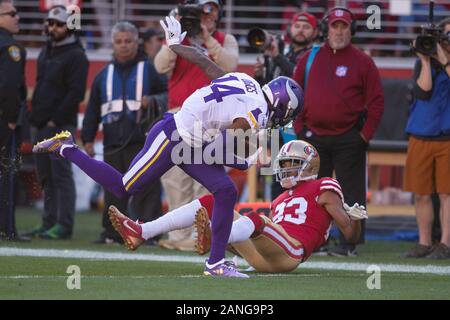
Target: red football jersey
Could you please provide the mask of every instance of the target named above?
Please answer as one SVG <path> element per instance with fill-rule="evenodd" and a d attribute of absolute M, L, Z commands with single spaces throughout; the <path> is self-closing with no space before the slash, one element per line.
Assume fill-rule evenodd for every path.
<path fill-rule="evenodd" d="M 337 180 L 330 178 L 322 178 L 320 179 L 300 182 L 294 189 L 287 190 L 274 200 L 271 205 L 272 222 L 281 225 L 288 234 L 302 243 L 305 251 L 305 259 L 309 257 L 315 249 L 319 248 L 325 241 L 328 237 L 331 226 L 332 218 L 326 210 L 316 202 L 318 198 L 324 191 L 332 191 L 337 193 L 341 199 L 343 199 L 342 190 Z"/>

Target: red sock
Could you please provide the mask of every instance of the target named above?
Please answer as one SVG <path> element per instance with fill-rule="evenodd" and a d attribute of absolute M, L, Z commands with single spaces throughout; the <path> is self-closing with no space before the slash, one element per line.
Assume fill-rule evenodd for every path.
<path fill-rule="evenodd" d="M 198 199 L 203 207 L 205 207 L 207 211 L 208 215 L 211 220 L 212 216 L 212 215 L 214 203 L 214 197 L 212 194 L 208 194 L 208 195 L 203 196 Z"/>
<path fill-rule="evenodd" d="M 244 216 L 248 217 L 253 223 L 255 227 L 255 230 L 251 236 L 252 237 L 254 237 L 262 233 L 263 230 L 265 226 L 265 223 L 262 217 L 261 218 L 261 214 L 256 213 L 255 211 L 251 211 L 251 212 L 244 214 Z"/>

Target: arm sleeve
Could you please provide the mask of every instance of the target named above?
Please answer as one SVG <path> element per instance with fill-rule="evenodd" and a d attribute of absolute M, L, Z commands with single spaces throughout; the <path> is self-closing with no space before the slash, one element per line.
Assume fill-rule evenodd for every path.
<path fill-rule="evenodd" d="M 414 98 L 422 100 L 427 100 L 431 99 L 432 95 L 432 89 L 429 91 L 424 91 L 417 83 L 421 70 L 422 65 L 420 59 L 417 59 L 417 60 L 415 64 L 413 76 L 413 94 Z"/>
<path fill-rule="evenodd" d="M 101 85 L 100 76 L 97 76 L 93 83 L 90 98 L 85 113 L 82 126 L 81 135 L 81 139 L 83 144 L 93 142 L 95 138 L 101 118 Z"/>
<path fill-rule="evenodd" d="M 227 72 L 232 72 L 236 70 L 238 65 L 238 61 L 239 55 L 238 45 L 237 41 L 233 35 L 226 34 L 223 46 L 223 48 L 220 44 L 215 38 L 211 37 L 208 40 L 205 44 L 206 48 L 208 49 L 208 53 L 217 64 Z"/>
<path fill-rule="evenodd" d="M 174 70 L 177 56 L 167 45 L 163 45 L 162 47 L 155 57 L 154 61 L 154 65 L 157 72 L 161 74 L 165 74 L 169 77 L 173 70 Z"/>
<path fill-rule="evenodd" d="M 81 52 L 73 56 L 66 74 L 65 74 L 67 93 L 62 102 L 57 108 L 52 118 L 53 122 L 57 125 L 63 125 L 70 122 L 78 112 L 80 102 L 84 99 L 86 88 L 86 83 L 89 64 L 85 54 Z"/>
<path fill-rule="evenodd" d="M 367 107 L 367 119 L 361 131 L 364 137 L 368 140 L 372 139 L 373 136 L 381 120 L 384 110 L 384 95 L 380 77 L 379 72 L 375 64 L 372 59 L 368 57 L 366 64 L 368 64 L 368 68 L 366 69 L 365 80 L 365 86 L 364 90 L 365 94 L 365 104 Z"/>

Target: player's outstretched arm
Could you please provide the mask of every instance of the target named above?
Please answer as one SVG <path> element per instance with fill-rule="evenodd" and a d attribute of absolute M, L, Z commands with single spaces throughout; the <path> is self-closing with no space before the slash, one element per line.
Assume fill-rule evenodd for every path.
<path fill-rule="evenodd" d="M 224 70 L 214 62 L 206 56 L 198 49 L 194 47 L 182 45 L 181 44 L 186 34 L 186 32 L 181 33 L 181 23 L 172 16 L 165 18 L 165 22 L 162 20 L 159 21 L 165 32 L 166 42 L 170 49 L 178 55 L 201 68 L 204 73 L 212 80 L 216 79 L 226 74 Z"/>
<path fill-rule="evenodd" d="M 335 221 L 338 227 L 343 234 L 346 240 L 351 243 L 356 243 L 359 239 L 361 231 L 361 226 L 359 220 L 352 220 L 343 207 L 343 203 L 340 197 L 334 192 L 330 191 L 326 191 L 319 196 L 318 203 L 325 208 Z"/>

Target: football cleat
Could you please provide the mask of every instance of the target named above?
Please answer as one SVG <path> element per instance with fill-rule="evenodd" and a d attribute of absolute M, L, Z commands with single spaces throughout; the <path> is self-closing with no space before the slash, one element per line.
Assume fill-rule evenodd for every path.
<path fill-rule="evenodd" d="M 33 146 L 32 153 L 55 153 L 59 154 L 62 146 L 65 145 L 73 147 L 77 147 L 75 146 L 71 133 L 68 131 L 63 131 L 50 138 L 37 143 Z"/>
<path fill-rule="evenodd" d="M 249 278 L 249 276 L 240 272 L 238 272 L 236 266 L 233 262 L 223 260 L 225 261 L 221 263 L 214 267 L 209 268 L 207 263 L 205 263 L 204 274 L 205 276 L 222 277 L 246 278 Z"/>
<path fill-rule="evenodd" d="M 195 227 L 197 235 L 195 246 L 195 249 L 199 255 L 204 255 L 210 251 L 211 241 L 211 235 L 210 222 L 207 210 L 202 206 L 197 212 L 195 219 Z"/>
<path fill-rule="evenodd" d="M 114 206 L 109 206 L 108 212 L 109 218 L 112 224 L 115 229 L 120 235 L 124 241 L 124 243 L 129 250 L 133 251 L 137 249 L 145 240 L 142 236 L 142 228 L 138 222 L 135 222 L 123 214 Z"/>

